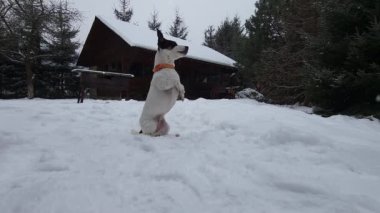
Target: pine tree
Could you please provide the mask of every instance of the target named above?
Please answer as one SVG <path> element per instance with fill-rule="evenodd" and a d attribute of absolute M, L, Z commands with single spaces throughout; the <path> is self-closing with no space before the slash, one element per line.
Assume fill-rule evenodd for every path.
<path fill-rule="evenodd" d="M 0 59 L 0 98 L 21 98 L 25 97 L 26 91 L 25 73 L 24 68 L 19 64 L 12 63 L 8 61 L 4 61 Z"/>
<path fill-rule="evenodd" d="M 283 44 L 284 40 L 284 33 L 281 18 L 281 13 L 283 4 L 281 0 L 260 0 L 255 3 L 256 10 L 254 14 L 246 21 L 245 26 L 248 33 L 249 38 L 259 43 L 259 51 L 268 47 L 276 47 L 276 44 Z"/>
<path fill-rule="evenodd" d="M 50 36 L 50 40 L 48 48 L 54 55 L 50 59 L 55 63 L 67 66 L 75 61 L 76 57 L 76 50 L 79 46 L 79 42 L 74 40 L 78 33 L 79 33 L 79 29 L 74 28 L 73 25 L 81 18 L 78 10 L 69 7 L 67 0 L 60 0 L 55 6 L 55 13 L 51 20 L 48 32 Z"/>
<path fill-rule="evenodd" d="M 380 44 L 380 28 L 379 24 L 380 16 L 380 2 L 368 0 L 361 1 L 351 0 L 343 0 L 338 2 L 331 0 L 317 2 L 320 13 L 320 31 L 319 35 L 314 37 L 310 36 L 310 48 L 313 53 L 316 60 L 311 63 L 312 80 L 308 92 L 312 103 L 323 108 L 334 112 L 351 111 L 361 111 L 361 113 L 368 114 L 364 110 L 377 107 L 379 109 L 379 104 L 375 102 L 376 95 L 380 93 L 380 64 L 379 66 Z M 377 109 L 378 116 L 380 113 Z"/>
<path fill-rule="evenodd" d="M 290 104 L 297 102 L 304 102 L 306 98 L 305 90 L 308 84 L 309 73 L 305 70 L 311 57 L 307 48 L 307 38 L 310 36 L 316 36 L 318 30 L 317 23 L 317 14 L 315 4 L 315 0 L 294 0 L 290 1 L 270 0 L 259 0 L 256 4 L 256 8 L 255 15 L 251 16 L 246 22 L 245 26 L 248 34 L 248 38 L 243 46 L 244 50 L 238 60 L 242 65 L 243 75 L 246 81 L 250 85 L 254 84 L 264 95 L 275 103 Z"/>
<path fill-rule="evenodd" d="M 283 28 L 281 24 L 280 16 L 280 12 L 281 6 L 279 1 L 273 0 L 260 0 L 255 3 L 255 14 L 250 17 L 245 23 L 245 28 L 248 35 L 248 39 L 243 47 L 243 54 L 240 54 L 239 61 L 242 65 L 242 71 L 244 78 L 245 84 L 252 86 L 252 84 L 256 84 L 256 86 L 260 86 L 257 80 L 257 74 L 261 68 L 258 64 L 260 60 L 263 50 L 270 48 L 276 48 L 284 44 Z"/>
<path fill-rule="evenodd" d="M 128 0 L 119 0 L 120 6 L 120 10 L 116 9 L 115 7 L 114 12 L 114 13 L 117 19 L 118 19 L 125 22 L 130 22 L 131 19 L 133 15 L 133 10 L 130 6 L 130 1 Z"/>
<path fill-rule="evenodd" d="M 177 8 L 175 16 L 175 20 L 173 22 L 172 26 L 170 26 L 169 35 L 186 40 L 188 33 L 187 28 L 184 23 L 183 18 L 180 16 L 179 11 Z"/>
<path fill-rule="evenodd" d="M 306 35 L 316 35 L 317 28 L 316 13 L 313 0 L 292 0 L 294 1 L 282 2 L 280 6 L 280 25 L 283 30 L 282 35 L 283 42 L 273 47 L 263 50 L 261 55 L 262 59 L 257 64 L 260 68 L 257 73 L 257 79 L 263 88 L 264 92 L 269 97 L 277 103 L 292 104 L 297 102 L 301 103 L 306 100 L 306 96 L 305 92 L 308 82 L 309 75 L 305 70 L 308 60 L 312 57 L 308 57 L 309 52 L 306 47 L 307 46 Z"/>
<path fill-rule="evenodd" d="M 215 31 L 216 31 L 214 27 L 214 26 L 211 25 L 205 30 L 204 35 L 204 40 L 203 45 L 204 45 L 211 48 L 215 49 L 216 48 L 215 35 Z"/>
<path fill-rule="evenodd" d="M 70 8 L 66 0 L 61 0 L 54 5 L 55 9 L 54 14 L 51 19 L 48 27 L 49 41 L 47 48 L 52 56 L 45 60 L 44 67 L 43 79 L 38 79 L 41 85 L 44 89 L 45 87 L 43 96 L 54 97 L 73 97 L 76 84 L 76 79 L 71 72 L 77 58 L 76 50 L 79 46 L 79 42 L 74 40 L 80 30 L 73 28 L 73 24 L 80 19 L 80 14 L 76 9 Z"/>
<path fill-rule="evenodd" d="M 238 57 L 240 53 L 242 42 L 244 42 L 245 38 L 243 31 L 244 30 L 241 24 L 240 20 L 237 16 L 230 20 L 227 17 L 220 25 L 217 29 L 213 38 L 211 36 L 211 40 L 214 40 L 214 45 L 212 48 L 236 60 Z"/>
<path fill-rule="evenodd" d="M 158 20 L 158 12 L 155 10 L 154 10 L 150 21 L 148 21 L 148 27 L 152 30 L 156 31 L 156 30 L 160 29 L 162 23 Z"/>

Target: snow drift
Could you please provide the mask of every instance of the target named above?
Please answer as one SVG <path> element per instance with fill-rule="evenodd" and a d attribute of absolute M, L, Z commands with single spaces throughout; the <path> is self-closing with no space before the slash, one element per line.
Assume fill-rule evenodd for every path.
<path fill-rule="evenodd" d="M 2 213 L 24 212 L 29 213 L 80 213 L 187 212 L 228 213 L 277 212 L 378 212 L 380 208 L 380 125 L 378 121 L 360 120 L 344 116 L 324 118 L 292 109 L 264 104 L 249 100 L 201 100 L 178 102 L 167 118 L 173 133 L 180 133 L 181 137 L 168 136 L 155 138 L 129 134 L 132 129 L 138 129 L 138 118 L 144 102 L 128 101 L 98 101 L 88 100 L 83 104 L 76 104 L 74 100 L 22 100 L 0 101 L 0 208 Z"/>

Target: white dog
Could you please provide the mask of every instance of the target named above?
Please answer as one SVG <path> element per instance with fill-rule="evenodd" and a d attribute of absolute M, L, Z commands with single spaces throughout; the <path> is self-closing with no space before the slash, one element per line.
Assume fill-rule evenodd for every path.
<path fill-rule="evenodd" d="M 181 84 L 179 76 L 175 69 L 174 61 L 186 55 L 189 48 L 186 46 L 180 46 L 175 42 L 164 38 L 160 30 L 157 30 L 158 42 L 158 50 L 155 56 L 154 68 L 153 72 L 154 72 L 147 97 L 140 119 L 141 133 L 153 136 L 159 136 L 168 134 L 169 130 L 169 126 L 166 121 L 164 115 L 169 112 L 174 105 L 177 99 L 184 100 L 185 90 L 183 85 Z"/>

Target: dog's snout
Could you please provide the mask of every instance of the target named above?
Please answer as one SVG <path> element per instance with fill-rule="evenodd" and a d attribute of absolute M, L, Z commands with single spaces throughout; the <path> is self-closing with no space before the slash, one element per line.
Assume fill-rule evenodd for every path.
<path fill-rule="evenodd" d="M 181 52 L 186 55 L 188 53 L 189 47 L 187 46 L 185 46 L 183 51 Z"/>
<path fill-rule="evenodd" d="M 188 46 L 179 46 L 178 51 L 180 53 L 184 55 L 187 55 L 189 48 Z"/>

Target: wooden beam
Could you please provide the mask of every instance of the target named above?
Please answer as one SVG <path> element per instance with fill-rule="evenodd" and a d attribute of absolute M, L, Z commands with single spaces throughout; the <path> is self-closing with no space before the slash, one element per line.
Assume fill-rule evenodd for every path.
<path fill-rule="evenodd" d="M 76 72 L 80 74 L 83 73 L 95 74 L 99 75 L 108 76 L 116 76 L 130 78 L 134 78 L 134 75 L 132 74 L 120 73 L 104 71 L 93 70 L 85 69 L 75 69 L 71 71 L 74 72 Z"/>

